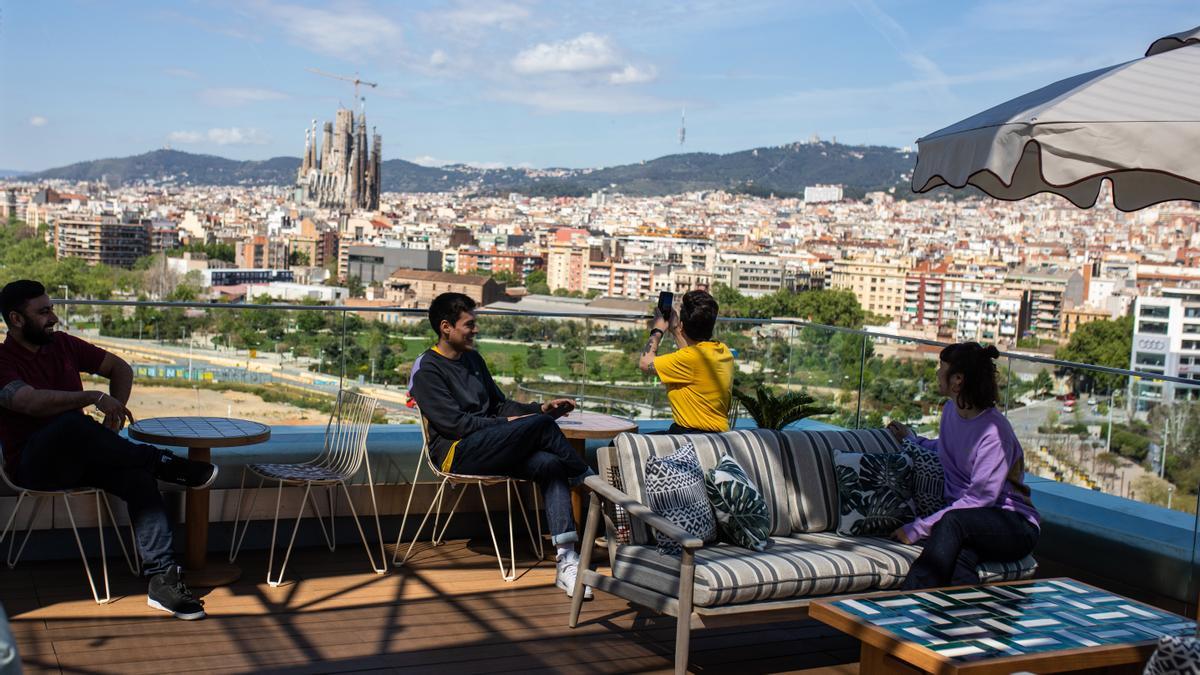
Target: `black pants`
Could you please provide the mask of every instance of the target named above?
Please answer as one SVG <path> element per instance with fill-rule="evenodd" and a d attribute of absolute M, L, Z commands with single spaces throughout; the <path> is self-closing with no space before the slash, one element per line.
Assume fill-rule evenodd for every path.
<path fill-rule="evenodd" d="M 175 564 L 172 533 L 154 471 L 164 451 L 154 446 L 129 441 L 89 417 L 77 412 L 67 412 L 51 419 L 47 425 L 30 437 L 21 452 L 17 472 L 17 484 L 32 489 L 60 489 L 78 487 L 96 487 L 125 501 L 135 530 L 146 577 L 161 573 Z"/>
<path fill-rule="evenodd" d="M 537 414 L 479 430 L 460 440 L 456 447 L 451 469 L 456 474 L 501 475 L 535 481 L 541 489 L 553 543 L 565 545 L 579 540 L 571 504 L 570 487 L 579 483 L 587 476 L 594 473 L 570 444 L 553 418 L 544 414 Z"/>
<path fill-rule="evenodd" d="M 696 429 L 682 426 L 673 421 L 668 429 L 651 432 L 648 435 L 676 435 L 699 434 L 709 434 L 722 433 L 717 431 Z"/>
<path fill-rule="evenodd" d="M 981 583 L 975 569 L 981 561 L 1009 562 L 1018 560 L 1031 553 L 1038 539 L 1040 530 L 1018 513 L 996 507 L 951 510 L 943 515 L 933 527 L 921 553 L 910 569 L 901 587 L 907 590 L 953 585 L 975 585 Z"/>

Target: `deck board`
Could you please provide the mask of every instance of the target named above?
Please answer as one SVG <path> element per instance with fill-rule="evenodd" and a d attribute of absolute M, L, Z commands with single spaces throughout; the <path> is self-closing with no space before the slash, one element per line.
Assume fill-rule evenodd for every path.
<path fill-rule="evenodd" d="M 109 560 L 114 602 L 101 607 L 91 601 L 78 560 L 30 564 L 0 573 L 0 593 L 9 615 L 27 673 L 125 673 L 212 672 L 243 673 L 428 672 L 435 667 L 438 673 L 571 672 L 595 673 L 668 672 L 673 664 L 674 620 L 641 611 L 618 598 L 601 593 L 585 606 L 578 629 L 566 628 L 570 601 L 553 585 L 554 565 L 548 561 L 532 567 L 511 584 L 500 581 L 494 558 L 482 541 L 454 541 L 436 549 L 423 550 L 407 565 L 380 576 L 370 572 L 362 548 L 350 540 L 336 553 L 321 549 L 297 550 L 287 572 L 290 582 L 276 589 L 265 585 L 265 554 L 249 551 L 239 560 L 244 577 L 230 586 L 204 591 L 208 620 L 193 622 L 175 621 L 145 606 L 145 584 L 130 575 L 119 558 Z M 857 641 L 814 621 L 794 621 L 694 630 L 691 662 L 695 672 L 803 672 L 815 675 L 850 675 L 857 672 Z"/>

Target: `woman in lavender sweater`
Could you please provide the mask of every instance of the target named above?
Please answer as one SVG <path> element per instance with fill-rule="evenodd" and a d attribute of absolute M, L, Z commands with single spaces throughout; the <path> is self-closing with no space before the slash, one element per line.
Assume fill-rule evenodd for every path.
<path fill-rule="evenodd" d="M 945 508 L 898 528 L 892 537 L 904 543 L 924 542 L 923 550 L 911 568 L 901 588 L 912 589 L 952 585 L 976 585 L 980 581 L 975 570 L 979 561 L 1017 561 L 1032 552 L 1040 533 L 1040 521 L 1023 480 L 1024 467 L 1023 450 L 1009 422 L 995 407 L 998 396 L 995 360 L 999 355 L 995 347 L 972 342 L 949 345 L 942 350 L 937 376 L 941 394 L 950 398 L 944 405 L 937 440 L 921 438 L 905 425 L 893 421 L 887 428 L 899 440 L 909 439 L 937 453 L 945 473 Z"/>

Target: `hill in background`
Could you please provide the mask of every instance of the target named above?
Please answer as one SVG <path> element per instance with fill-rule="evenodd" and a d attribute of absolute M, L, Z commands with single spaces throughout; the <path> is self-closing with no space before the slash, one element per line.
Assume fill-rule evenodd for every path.
<path fill-rule="evenodd" d="M 884 146 L 852 146 L 818 141 L 760 148 L 727 154 L 698 153 L 674 154 L 638 163 L 595 169 L 559 169 L 552 172 L 513 168 L 483 169 L 460 165 L 428 167 L 397 159 L 382 162 L 384 192 L 452 192 L 503 193 L 512 191 L 545 196 L 579 196 L 602 190 L 634 195 L 660 195 L 710 189 L 783 196 L 802 195 L 804 187 L 819 183 L 845 185 L 847 196 L 859 196 L 866 191 L 896 187 L 905 192 L 916 157 L 915 153 Z M 285 186 L 293 184 L 301 159 L 288 156 L 256 161 L 241 161 L 174 150 L 158 150 L 135 156 L 87 161 L 22 176 L 23 180 L 107 181 L 111 185 L 143 184 Z"/>

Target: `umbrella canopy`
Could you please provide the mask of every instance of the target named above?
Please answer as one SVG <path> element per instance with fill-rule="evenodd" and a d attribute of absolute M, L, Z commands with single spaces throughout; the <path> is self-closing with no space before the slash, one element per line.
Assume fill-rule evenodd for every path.
<path fill-rule="evenodd" d="M 1128 212 L 1167 200 L 1200 200 L 1200 31 L 1199 27 L 1154 41 L 1144 58 L 1068 78 L 1011 100 L 919 139 L 918 161 L 912 181 L 914 192 L 925 192 L 942 185 L 961 187 L 971 184 L 1000 199 L 1019 200 L 1041 192 L 1055 192 L 1083 209 L 1095 204 L 1104 178 L 1112 181 L 1114 206 Z"/>

